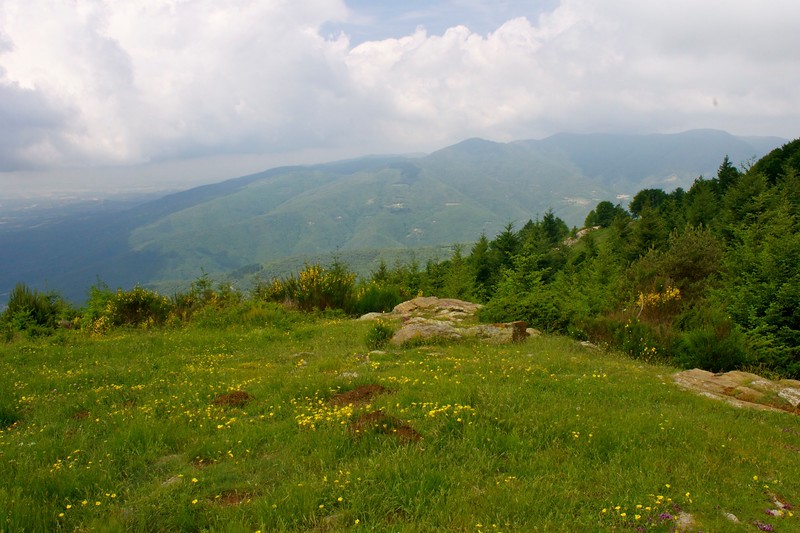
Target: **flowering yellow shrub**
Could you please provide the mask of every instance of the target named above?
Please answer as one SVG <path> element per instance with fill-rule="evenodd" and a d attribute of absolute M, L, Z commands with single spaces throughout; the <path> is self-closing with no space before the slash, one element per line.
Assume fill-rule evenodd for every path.
<path fill-rule="evenodd" d="M 637 303 L 640 309 L 660 307 L 668 303 L 677 301 L 681 299 L 681 295 L 680 290 L 676 287 L 668 286 L 662 291 L 645 294 L 640 292 L 638 296 Z"/>
<path fill-rule="evenodd" d="M 296 276 L 290 276 L 281 280 L 277 278 L 256 288 L 257 296 L 269 301 L 290 302 L 302 310 L 309 311 L 314 309 L 323 310 L 329 308 L 347 309 L 354 297 L 356 275 L 350 272 L 339 264 L 335 264 L 329 270 L 317 264 L 306 264 L 305 268 Z"/>

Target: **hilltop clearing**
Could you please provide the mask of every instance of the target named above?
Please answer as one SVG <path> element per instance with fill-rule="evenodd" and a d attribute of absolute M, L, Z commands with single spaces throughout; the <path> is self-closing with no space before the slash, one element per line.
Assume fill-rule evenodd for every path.
<path fill-rule="evenodd" d="M 784 412 L 744 410 L 681 390 L 673 381 L 674 367 L 638 362 L 566 338 L 542 335 L 504 346 L 471 339 L 369 351 L 365 342 L 376 323 L 345 319 L 335 314 L 309 316 L 269 304 L 203 313 L 182 327 L 156 330 L 116 329 L 101 336 L 66 329 L 51 337 L 14 340 L 0 347 L 0 530 L 244 531 L 581 531 L 792 531 L 800 528 L 794 508 L 800 501 L 800 479 L 796 476 L 800 437 L 800 418 Z"/>

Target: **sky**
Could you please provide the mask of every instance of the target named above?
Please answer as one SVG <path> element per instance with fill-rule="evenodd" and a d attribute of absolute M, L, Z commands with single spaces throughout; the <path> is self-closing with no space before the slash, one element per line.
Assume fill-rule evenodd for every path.
<path fill-rule="evenodd" d="M 670 133 L 709 127 L 740 135 L 800 136 L 800 3 L 795 0 L 526 0 L 0 0 L 0 196 L 66 190 L 183 189 L 287 164 L 307 164 L 373 154 L 426 153 L 474 136 L 497 141 L 541 138 L 557 133 Z"/>

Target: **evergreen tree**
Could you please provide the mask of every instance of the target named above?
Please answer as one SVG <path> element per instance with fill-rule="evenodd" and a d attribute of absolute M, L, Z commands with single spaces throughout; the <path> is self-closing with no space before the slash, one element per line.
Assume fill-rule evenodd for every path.
<path fill-rule="evenodd" d="M 726 155 L 717 172 L 717 190 L 718 196 L 722 197 L 728 189 L 738 181 L 740 174 L 738 170 L 731 163 L 727 155 Z"/>
<path fill-rule="evenodd" d="M 637 217 L 641 216 L 645 207 L 649 207 L 652 209 L 658 209 L 668 198 L 667 193 L 660 189 L 644 189 L 635 195 L 629 206 L 630 213 Z"/>
<path fill-rule="evenodd" d="M 708 227 L 719 213 L 720 207 L 720 203 L 715 188 L 715 184 L 702 178 L 698 178 L 694 183 L 691 189 L 686 195 L 686 211 L 685 218 L 687 223 L 691 226 L 699 226 Z"/>
<path fill-rule="evenodd" d="M 485 234 L 481 234 L 479 239 L 472 248 L 471 253 L 467 261 L 473 273 L 476 297 L 481 301 L 486 301 L 492 289 L 494 280 L 494 275 L 497 271 L 490 257 L 489 242 Z"/>

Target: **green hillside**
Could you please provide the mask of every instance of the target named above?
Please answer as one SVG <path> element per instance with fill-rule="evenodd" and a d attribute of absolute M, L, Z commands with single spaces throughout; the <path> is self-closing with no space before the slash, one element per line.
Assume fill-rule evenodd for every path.
<path fill-rule="evenodd" d="M 311 166 L 285 167 L 165 196 L 125 211 L 76 215 L 26 228 L 0 230 L 0 248 L 14 251 L 0 265 L 0 294 L 7 293 L 19 280 L 39 288 L 54 289 L 77 301 L 85 297 L 85 289 L 99 278 L 114 286 L 130 287 L 138 283 L 158 287 L 185 285 L 203 271 L 226 277 L 264 265 L 270 272 L 279 264 L 296 264 L 337 253 L 345 258 L 363 256 L 365 251 L 385 248 L 415 250 L 446 247 L 458 242 L 473 242 L 482 234 L 495 235 L 509 222 L 519 227 L 551 210 L 570 226 L 580 226 L 590 209 L 602 200 L 617 202 L 636 193 L 645 184 L 658 183 L 665 188 L 688 186 L 698 175 L 713 173 L 726 153 L 736 163 L 758 156 L 773 139 L 742 139 L 722 132 L 702 131 L 679 134 L 645 136 L 561 135 L 538 141 L 497 143 L 474 138 L 423 157 L 375 157 Z"/>

